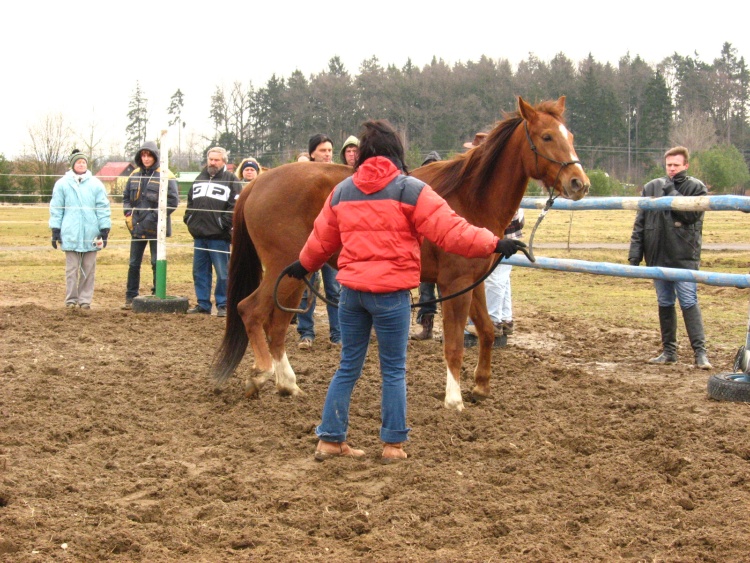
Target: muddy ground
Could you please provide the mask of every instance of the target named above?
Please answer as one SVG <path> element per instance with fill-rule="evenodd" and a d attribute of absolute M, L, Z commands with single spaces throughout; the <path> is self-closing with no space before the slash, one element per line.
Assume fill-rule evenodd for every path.
<path fill-rule="evenodd" d="M 352 402 L 350 442 L 368 452 L 365 460 L 314 461 L 315 432 L 328 382 L 337 364 L 337 351 L 321 333 L 312 351 L 297 351 L 293 330 L 288 337 L 290 359 L 305 395 L 294 398 L 279 396 L 268 386 L 257 400 L 244 399 L 240 375 L 216 394 L 207 378 L 208 365 L 224 330 L 221 318 L 132 314 L 118 309 L 121 294 L 98 291 L 91 312 L 65 311 L 58 286 L 22 288 L 26 298 L 11 306 L 6 287 L 0 311 L 0 561 L 415 561 L 742 561 L 750 557 L 750 405 L 710 401 L 706 396 L 707 373 L 694 370 L 686 353 L 676 367 L 646 367 L 642 360 L 658 347 L 657 329 L 650 321 L 641 329 L 587 326 L 572 317 L 548 317 L 528 308 L 516 315 L 517 332 L 493 358 L 492 398 L 472 404 L 468 392 L 477 350 L 467 350 L 463 385 L 466 408 L 461 414 L 443 409 L 445 370 L 439 341 L 411 342 L 408 368 L 409 422 L 413 429 L 406 463 L 384 466 L 379 463 L 379 379 L 374 348 Z M 713 353 L 715 366 L 731 362 L 732 349 Z M 251 363 L 246 356 L 241 376 Z"/>

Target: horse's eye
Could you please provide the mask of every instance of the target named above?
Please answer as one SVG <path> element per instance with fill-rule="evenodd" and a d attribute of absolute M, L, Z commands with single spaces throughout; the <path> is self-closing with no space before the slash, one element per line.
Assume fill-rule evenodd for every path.
<path fill-rule="evenodd" d="M 542 137 L 543 141 L 548 142 L 552 140 L 552 135 L 548 134 L 544 134 Z"/>

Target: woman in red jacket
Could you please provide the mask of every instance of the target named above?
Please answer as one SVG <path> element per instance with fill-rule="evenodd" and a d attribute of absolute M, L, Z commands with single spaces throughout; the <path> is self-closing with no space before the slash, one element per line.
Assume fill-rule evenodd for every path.
<path fill-rule="evenodd" d="M 471 225 L 451 209 L 448 204 L 425 183 L 406 174 L 403 144 L 388 121 L 365 121 L 354 175 L 337 185 L 329 196 L 315 221 L 313 230 L 300 254 L 300 259 L 291 266 L 287 275 L 300 279 L 310 272 L 318 270 L 339 249 L 337 281 L 342 285 L 339 305 L 342 345 L 340 365 L 328 388 L 321 423 L 316 430 L 319 440 L 315 454 L 318 461 L 337 456 L 362 457 L 364 452 L 349 446 L 346 441 L 351 393 L 362 371 L 373 326 L 378 340 L 382 379 L 381 422 L 380 438 L 384 443 L 382 459 L 387 462 L 408 457 L 402 447 L 410 430 L 406 425 L 406 392 L 405 371 L 410 319 L 410 290 L 420 284 L 420 244 L 424 236 L 446 251 L 469 257 L 487 257 L 496 252 L 508 257 L 525 245 L 519 241 L 499 238 L 488 230 Z"/>

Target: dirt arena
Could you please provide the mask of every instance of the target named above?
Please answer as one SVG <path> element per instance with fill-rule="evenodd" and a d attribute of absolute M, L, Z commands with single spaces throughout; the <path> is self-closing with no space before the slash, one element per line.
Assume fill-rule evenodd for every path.
<path fill-rule="evenodd" d="M 225 389 L 215 394 L 206 376 L 223 329 L 221 318 L 136 315 L 118 309 L 122 292 L 98 291 L 91 312 L 64 311 L 58 285 L 50 299 L 48 287 L 23 287 L 24 294 L 38 296 L 13 306 L 6 286 L 0 309 L 0 561 L 537 561 L 742 561 L 750 558 L 750 405 L 714 402 L 706 398 L 707 373 L 693 369 L 682 341 L 683 363 L 663 368 L 645 367 L 641 360 L 657 348 L 657 330 L 588 326 L 571 317 L 551 317 L 527 308 L 516 317 L 517 332 L 493 358 L 493 397 L 471 404 L 468 392 L 477 351 L 467 350 L 463 385 L 466 408 L 461 414 L 443 408 L 445 373 L 440 342 L 410 343 L 408 371 L 409 421 L 412 429 L 408 461 L 386 466 L 379 464 L 379 377 L 373 348 L 353 399 L 350 443 L 367 451 L 366 460 L 313 461 L 314 435 L 328 382 L 337 364 L 337 351 L 321 333 L 312 351 L 298 351 L 292 330 L 288 338 L 290 359 L 306 395 L 295 398 L 278 396 L 269 385 L 256 401 L 243 398 L 241 376 L 232 378 Z M 726 367 L 733 350 L 712 352 L 713 365 Z"/>

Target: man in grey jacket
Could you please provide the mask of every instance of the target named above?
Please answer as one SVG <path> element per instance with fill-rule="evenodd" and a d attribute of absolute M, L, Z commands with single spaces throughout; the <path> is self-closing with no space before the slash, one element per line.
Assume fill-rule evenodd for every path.
<path fill-rule="evenodd" d="M 699 270 L 702 236 L 703 212 L 669 210 L 638 210 L 633 228 L 628 259 L 631 265 L 637 266 L 644 257 L 647 266 Z M 711 369 L 706 351 L 703 322 L 697 296 L 697 284 L 693 282 L 671 281 L 654 279 L 657 297 L 662 343 L 662 353 L 648 362 L 660 365 L 677 363 L 677 324 L 675 302 L 678 298 L 694 355 L 696 368 Z M 644 186 L 642 197 L 683 196 L 701 196 L 707 194 L 707 188 L 700 180 L 686 175 L 689 164 L 689 151 L 684 147 L 679 146 L 670 149 L 664 154 L 667 176 L 653 180 Z"/>

